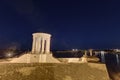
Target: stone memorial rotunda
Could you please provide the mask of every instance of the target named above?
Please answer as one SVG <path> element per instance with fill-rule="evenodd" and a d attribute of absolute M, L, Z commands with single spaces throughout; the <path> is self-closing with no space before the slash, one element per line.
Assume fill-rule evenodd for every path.
<path fill-rule="evenodd" d="M 27 53 L 23 55 L 18 58 L 14 58 L 11 62 L 16 63 L 59 63 L 60 61 L 53 57 L 51 52 L 50 51 L 50 43 L 51 35 L 47 33 L 34 33 L 32 34 L 33 36 L 32 51 Z"/>
<path fill-rule="evenodd" d="M 46 33 L 33 33 L 33 42 L 32 49 L 32 53 L 50 53 L 50 41 L 51 35 Z"/>

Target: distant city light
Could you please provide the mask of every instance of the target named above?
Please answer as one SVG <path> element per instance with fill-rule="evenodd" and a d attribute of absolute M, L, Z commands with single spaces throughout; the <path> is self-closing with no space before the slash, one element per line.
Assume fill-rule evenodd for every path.
<path fill-rule="evenodd" d="M 78 49 L 72 49 L 72 51 L 78 51 Z"/>
<path fill-rule="evenodd" d="M 11 52 L 7 52 L 9 53 L 6 53 L 5 57 L 13 57 L 15 53 Z"/>

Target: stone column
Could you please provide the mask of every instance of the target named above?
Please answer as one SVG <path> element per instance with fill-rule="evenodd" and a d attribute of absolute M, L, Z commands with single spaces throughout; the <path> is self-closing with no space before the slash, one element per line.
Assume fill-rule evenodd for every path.
<path fill-rule="evenodd" d="M 42 43 L 41 49 L 42 54 L 44 52 L 44 48 L 45 42 L 44 38 L 42 38 L 42 42 L 41 45 Z"/>
<path fill-rule="evenodd" d="M 36 52 L 40 53 L 41 49 L 41 38 L 39 36 L 37 41 L 39 42 L 37 44 L 38 46 L 37 50 L 39 51 Z"/>
<path fill-rule="evenodd" d="M 32 53 L 36 52 L 35 51 L 36 42 L 36 38 L 34 37 L 33 38 L 32 50 Z"/>
<path fill-rule="evenodd" d="M 39 38 L 37 36 L 36 41 L 36 53 L 40 52 L 39 51 Z"/>
<path fill-rule="evenodd" d="M 45 52 L 48 53 L 50 52 L 50 38 L 47 38 L 46 41 L 46 45 Z"/>
<path fill-rule="evenodd" d="M 41 53 L 42 45 L 42 38 L 40 36 L 40 51 Z"/>

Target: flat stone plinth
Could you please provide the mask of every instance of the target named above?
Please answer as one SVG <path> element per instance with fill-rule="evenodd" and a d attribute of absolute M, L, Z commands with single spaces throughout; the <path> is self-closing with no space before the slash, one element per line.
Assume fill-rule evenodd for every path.
<path fill-rule="evenodd" d="M 29 64 L 25 63 L 20 63 L 22 64 L 18 63 L 19 64 L 11 63 L 12 64 L 8 63 L 4 64 L 6 63 L 2 64 L 0 64 L 0 80 L 109 80 L 108 74 L 106 68 L 107 67 L 103 64 L 89 63 L 72 63 L 68 64 L 58 63 L 27 63 Z"/>

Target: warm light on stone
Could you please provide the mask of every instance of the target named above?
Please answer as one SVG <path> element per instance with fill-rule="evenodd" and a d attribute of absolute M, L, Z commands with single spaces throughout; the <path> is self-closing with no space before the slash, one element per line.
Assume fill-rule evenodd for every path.
<path fill-rule="evenodd" d="M 32 49 L 32 53 L 49 53 L 50 51 L 50 41 L 51 35 L 46 33 L 33 33 L 33 40 Z"/>

